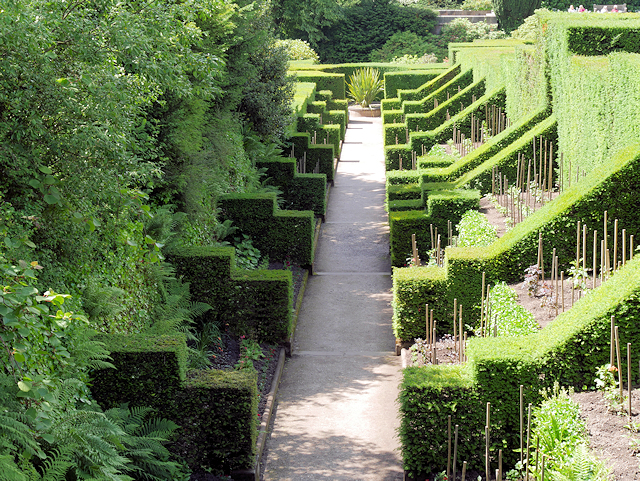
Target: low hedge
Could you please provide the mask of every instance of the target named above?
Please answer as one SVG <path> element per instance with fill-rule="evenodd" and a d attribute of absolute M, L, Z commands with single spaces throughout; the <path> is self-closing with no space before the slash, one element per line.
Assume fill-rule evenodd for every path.
<path fill-rule="evenodd" d="M 131 407 L 150 406 L 158 416 L 172 420 L 182 427 L 177 432 L 177 437 L 169 446 L 170 451 L 187 462 L 192 469 L 229 474 L 232 470 L 252 468 L 255 461 L 255 450 L 257 435 L 257 408 L 258 404 L 257 377 L 255 370 L 228 371 L 208 370 L 185 372 L 186 346 L 184 337 L 150 337 L 123 335 L 103 335 L 99 338 L 110 352 L 115 369 L 94 371 L 91 390 L 94 397 L 104 409 L 108 409 L 126 403 Z"/>
<path fill-rule="evenodd" d="M 452 323 L 451 312 L 446 311 L 445 307 L 440 300 L 441 293 L 446 289 L 446 277 L 444 269 L 435 266 L 424 267 L 393 268 L 393 331 L 396 339 L 403 342 L 411 342 L 416 338 L 426 339 L 426 319 L 425 306 L 429 304 L 429 311 L 434 310 L 434 318 L 437 322 L 437 328 L 440 335 L 449 332 Z"/>
<path fill-rule="evenodd" d="M 469 69 L 462 72 L 434 91 L 420 100 L 408 101 L 403 101 L 402 109 L 405 114 L 412 113 L 428 113 L 434 109 L 434 102 L 443 103 L 473 83 L 473 70 Z"/>
<path fill-rule="evenodd" d="M 385 98 L 388 99 L 397 97 L 398 89 L 409 90 L 415 89 L 432 80 L 442 73 L 445 68 L 443 66 L 441 69 L 421 70 L 412 70 L 396 72 L 384 72 L 384 80 Z"/>
<path fill-rule="evenodd" d="M 288 74 L 294 76 L 298 82 L 315 83 L 317 91 L 330 90 L 333 94 L 333 98 L 338 99 L 345 99 L 345 78 L 344 74 L 334 73 L 330 73 L 308 70 L 290 70 Z"/>
<path fill-rule="evenodd" d="M 430 81 L 415 89 L 406 90 L 400 89 L 398 91 L 398 98 L 401 105 L 405 101 L 420 100 L 447 83 L 461 72 L 461 68 L 460 65 L 456 64 Z"/>
<path fill-rule="evenodd" d="M 388 170 L 397 168 L 400 155 L 411 157 L 411 151 L 419 152 L 428 151 L 435 145 L 445 143 L 453 137 L 453 130 L 454 126 L 463 131 L 466 135 L 470 133 L 471 118 L 473 114 L 475 119 L 484 119 L 486 106 L 490 104 L 499 107 L 504 108 L 505 100 L 505 93 L 504 88 L 500 88 L 484 95 L 475 102 L 467 107 L 461 112 L 455 115 L 448 121 L 442 124 L 434 130 L 427 132 L 409 132 L 410 143 L 385 147 L 385 164 Z"/>
<path fill-rule="evenodd" d="M 423 131 L 431 131 L 447 121 L 447 116 L 452 117 L 458 112 L 464 111 L 464 105 L 468 106 L 484 95 L 486 86 L 485 78 L 482 78 L 453 95 L 447 100 L 443 100 L 437 107 L 430 110 L 426 113 L 407 113 L 405 116 L 405 121 L 410 132 Z M 477 120 L 484 120 L 483 116 Z"/>
<path fill-rule="evenodd" d="M 292 262 L 304 266 L 311 266 L 314 258 L 314 232 L 315 228 L 314 215 L 312 211 L 285 211 L 277 208 L 275 193 L 255 194 L 251 193 L 247 194 L 234 193 L 220 196 L 218 200 L 218 206 L 221 210 L 220 219 L 231 219 L 242 233 L 251 236 L 255 247 L 272 260 L 283 260 L 288 259 Z"/>
<path fill-rule="evenodd" d="M 293 134 L 288 140 L 291 145 L 293 154 L 298 162 L 306 159 L 307 170 L 313 171 L 317 165 L 319 173 L 326 175 L 327 181 L 333 181 L 335 176 L 336 156 L 335 148 L 333 144 L 311 144 L 311 134 L 305 132 Z"/>
<path fill-rule="evenodd" d="M 393 266 L 404 266 L 407 257 L 411 252 L 411 235 L 416 234 L 416 241 L 419 252 L 425 253 L 431 249 L 431 225 L 442 234 L 442 244 L 445 245 L 448 222 L 458 223 L 463 213 L 471 209 L 479 209 L 479 196 L 478 191 L 464 190 L 454 191 L 436 191 L 430 192 L 426 201 L 426 209 L 394 212 L 389 212 L 390 240 L 390 246 L 391 262 Z"/>
<path fill-rule="evenodd" d="M 479 147 L 447 167 L 424 169 L 422 172 L 422 182 L 426 183 L 433 182 L 455 181 L 464 174 L 480 166 L 484 163 L 521 138 L 549 115 L 547 109 L 543 109 L 517 122 L 497 135 L 492 137 Z"/>
<path fill-rule="evenodd" d="M 622 359 L 626 359 L 626 343 L 632 342 L 634 359 L 640 354 L 640 327 L 636 322 L 640 314 L 640 259 L 636 257 L 620 270 L 605 284 L 580 300 L 570 310 L 560 314 L 555 321 L 537 333 L 526 336 L 510 338 L 508 343 L 502 338 L 474 338 L 469 341 L 467 349 L 468 362 L 466 366 L 434 366 L 405 369 L 399 398 L 401 418 L 400 436 L 404 468 L 413 476 L 422 476 L 444 469 L 447 457 L 446 428 L 448 415 L 452 415 L 452 424 L 460 424 L 461 435 L 468 453 L 459 451 L 459 459 L 467 460 L 469 469 L 484 470 L 484 434 L 486 401 L 491 403 L 491 452 L 494 467 L 498 448 L 503 450 L 504 464 L 513 465 L 520 456 L 514 449 L 519 445 L 519 385 L 525 385 L 525 405 L 541 401 L 539 391 L 556 383 L 581 389 L 592 387 L 596 368 L 609 361 L 610 319 L 614 317 L 621 334 Z M 623 361 L 622 368 L 626 372 L 627 366 Z"/>
<path fill-rule="evenodd" d="M 190 283 L 190 290 L 193 300 L 207 303 L 213 308 L 205 314 L 203 322 L 212 321 L 219 325 L 227 325 L 232 334 L 255 336 L 259 342 L 285 343 L 293 332 L 293 284 L 291 272 L 286 270 L 235 270 L 235 249 L 231 247 L 184 247 L 169 255 L 168 260 L 175 266 L 177 274 L 185 281 Z"/>
<path fill-rule="evenodd" d="M 281 188 L 286 210 L 312 210 L 316 216 L 323 216 L 326 212 L 326 186 L 327 180 L 325 174 L 297 174 L 296 169 L 296 161 L 292 157 L 279 159 L 256 161 L 256 167 L 266 169 L 266 176 L 271 179 L 271 183 Z"/>
<path fill-rule="evenodd" d="M 386 191 L 388 201 L 394 201 L 399 200 L 422 199 L 422 190 L 418 184 L 398 184 L 396 185 L 387 185 Z"/>
<path fill-rule="evenodd" d="M 388 211 L 390 212 L 407 211 L 421 209 L 423 206 L 423 200 L 420 198 L 416 199 L 406 199 L 390 201 L 388 203 Z"/>

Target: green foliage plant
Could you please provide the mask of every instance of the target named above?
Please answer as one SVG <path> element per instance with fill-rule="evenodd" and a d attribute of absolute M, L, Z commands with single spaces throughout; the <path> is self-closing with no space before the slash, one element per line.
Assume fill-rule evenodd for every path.
<path fill-rule="evenodd" d="M 514 289 L 510 288 L 503 282 L 491 287 L 487 308 L 489 313 L 488 324 L 489 335 L 508 336 L 521 336 L 533 333 L 539 331 L 539 326 L 533 315 L 525 308 L 518 304 L 518 296 Z"/>
<path fill-rule="evenodd" d="M 532 15 L 536 9 L 540 8 L 541 4 L 541 0 L 538 0 L 531 2 L 516 0 L 492 0 L 493 6 L 500 28 L 509 33 L 514 30 L 522 24 L 526 18 Z"/>
<path fill-rule="evenodd" d="M 347 86 L 349 94 L 349 98 L 356 103 L 363 107 L 370 107 L 371 103 L 375 100 L 379 93 L 384 91 L 383 81 L 378 70 L 371 68 L 365 68 L 357 71 L 350 77 Z"/>
<path fill-rule="evenodd" d="M 318 55 L 312 48 L 307 41 L 296 39 L 286 39 L 284 40 L 276 40 L 275 44 L 277 47 L 283 45 L 286 49 L 288 54 L 289 60 L 309 60 L 316 64 L 319 60 Z"/>
<path fill-rule="evenodd" d="M 607 404 L 609 410 L 616 413 L 621 413 L 624 409 L 624 399 L 621 399 L 619 386 L 617 376 L 618 369 L 615 365 L 605 364 L 597 368 L 596 373 L 595 384 L 596 390 L 600 391 Z"/>
<path fill-rule="evenodd" d="M 496 229 L 487 219 L 485 215 L 475 210 L 471 210 L 464 213 L 461 218 L 459 224 L 455 225 L 458 233 L 456 245 L 459 247 L 468 246 L 487 246 L 494 242 L 497 238 Z"/>

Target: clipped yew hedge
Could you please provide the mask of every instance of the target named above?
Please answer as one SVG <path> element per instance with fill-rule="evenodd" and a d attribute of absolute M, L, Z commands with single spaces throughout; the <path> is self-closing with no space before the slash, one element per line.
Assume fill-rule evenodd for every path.
<path fill-rule="evenodd" d="M 99 338 L 110 352 L 114 369 L 99 370 L 93 374 L 91 392 L 103 408 L 108 409 L 126 403 L 131 407 L 144 406 L 152 407 L 159 417 L 170 419 L 180 426 L 176 438 L 169 446 L 170 451 L 186 461 L 192 469 L 229 474 L 234 470 L 251 469 L 254 465 L 257 434 L 257 409 L 258 405 L 257 376 L 255 370 L 228 371 L 210 370 L 186 371 L 187 346 L 183 336 L 166 336 L 152 337 L 125 335 L 101 335 Z"/>
<path fill-rule="evenodd" d="M 503 449 L 504 463 L 513 465 L 520 456 L 514 451 L 519 445 L 519 385 L 525 385 L 525 405 L 540 402 L 539 390 L 553 386 L 555 381 L 564 386 L 572 386 L 579 390 L 593 386 L 596 368 L 609 361 L 610 319 L 613 315 L 621 335 L 622 359 L 626 359 L 626 344 L 632 342 L 634 359 L 640 354 L 640 327 L 637 322 L 640 315 L 640 259 L 636 258 L 614 274 L 609 281 L 574 304 L 572 309 L 561 314 L 547 327 L 535 334 L 512 338 L 472 338 L 467 349 L 468 362 L 466 366 L 434 366 L 405 369 L 399 398 L 401 418 L 400 436 L 404 467 L 411 476 L 423 476 L 446 468 L 447 451 L 446 430 L 448 415 L 452 415 L 452 424 L 459 424 L 465 443 L 460 446 L 459 459 L 467 460 L 469 469 L 484 470 L 484 434 L 486 402 L 491 402 L 491 454 L 494 467 L 498 449 Z M 621 368 L 626 371 L 625 362 Z"/>
<path fill-rule="evenodd" d="M 212 308 L 205 316 L 204 321 L 213 321 L 220 325 L 228 324 L 229 329 L 233 334 L 255 336 L 259 342 L 284 343 L 289 339 L 293 331 L 293 285 L 291 272 L 287 270 L 235 270 L 235 249 L 231 247 L 184 247 L 168 256 L 168 260 L 175 266 L 177 275 L 190 284 L 190 291 L 193 300 L 209 304 Z"/>

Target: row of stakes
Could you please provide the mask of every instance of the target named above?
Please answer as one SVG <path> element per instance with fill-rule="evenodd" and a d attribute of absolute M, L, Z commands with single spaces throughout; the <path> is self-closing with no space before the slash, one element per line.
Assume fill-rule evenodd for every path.
<path fill-rule="evenodd" d="M 309 173 L 318 174 L 320 171 L 319 161 L 317 161 L 315 166 L 311 172 L 307 172 L 307 164 L 306 151 L 305 151 L 302 158 L 298 160 L 296 158 L 296 173 L 300 174 L 304 174 Z M 292 146 L 291 152 L 289 158 L 295 158 L 295 146 Z M 326 144 L 326 138 L 325 141 Z"/>
<path fill-rule="evenodd" d="M 458 126 L 454 125 L 452 135 L 453 147 L 458 151 L 461 157 L 463 157 L 485 143 L 488 136 L 495 136 L 510 126 L 511 122 L 501 108 L 494 105 L 490 106 L 486 103 L 484 120 L 480 119 L 474 114 L 471 115 L 470 128 L 470 134 L 467 138 Z M 411 156 L 411 170 L 417 170 L 417 152 L 412 151 Z M 408 126 L 405 130 L 405 143 L 411 143 Z M 399 170 L 403 170 L 403 160 L 401 155 L 399 158 Z M 449 121 L 451 117 L 447 109 L 446 116 L 446 121 Z M 399 143 L 399 138 L 396 133 L 395 142 L 397 146 Z M 422 145 L 422 155 L 425 155 L 426 149 Z M 464 108 L 462 103 L 461 105 L 461 112 Z M 472 101 L 475 102 L 475 95 Z"/>
<path fill-rule="evenodd" d="M 526 443 L 524 437 L 524 386 L 520 384 L 519 391 L 520 406 L 519 413 L 520 464 L 525 467 L 525 481 L 530 481 L 530 466 L 533 466 L 535 478 L 539 473 L 541 481 L 545 480 L 545 463 L 547 456 L 539 451 L 539 437 L 536 442 L 535 455 L 535 462 L 531 465 L 531 417 L 532 403 L 528 404 L 527 416 Z M 612 315 L 611 320 L 610 365 L 615 367 L 618 373 L 619 393 L 621 403 L 624 398 L 624 387 L 622 377 L 622 369 L 620 347 L 619 326 L 615 325 L 615 319 Z M 458 462 L 457 458 L 458 438 L 459 425 L 455 424 L 453 452 L 453 464 L 452 460 L 452 416 L 448 415 L 448 443 L 447 466 L 447 479 L 456 479 Z M 490 480 L 491 473 L 490 441 L 490 427 L 491 405 L 488 401 L 486 407 L 485 442 L 485 479 Z M 628 418 L 632 417 L 632 396 L 631 343 L 627 343 L 627 390 L 628 394 L 626 409 Z M 503 481 L 502 448 L 498 452 L 498 466 L 494 473 L 496 481 Z M 466 481 L 467 460 L 462 463 L 461 481 Z"/>
<path fill-rule="evenodd" d="M 611 254 L 608 242 L 608 234 L 601 242 L 600 273 L 601 284 L 607 280 L 610 273 L 625 265 L 627 261 L 627 238 L 626 229 L 621 230 L 621 260 L 618 262 L 619 228 L 618 218 L 614 222 L 613 245 L 613 253 L 614 267 L 611 269 Z M 498 320 L 493 321 L 490 306 L 491 285 L 486 285 L 486 273 L 482 272 L 482 287 L 479 337 L 498 336 Z M 467 333 L 463 331 L 462 310 L 462 305 L 457 306 L 457 299 L 454 299 L 453 320 L 453 329 L 454 353 L 462 363 L 466 360 L 465 349 L 467 338 Z M 550 282 L 555 292 L 553 297 L 557 316 L 560 310 L 565 311 L 564 280 L 564 271 L 558 276 L 559 259 L 554 248 L 552 254 Z M 433 364 L 437 364 L 437 337 L 436 332 L 437 322 L 434 318 L 434 311 L 426 304 L 426 340 Z M 587 233 L 586 226 L 579 221 L 577 226 L 576 243 L 576 266 L 582 261 L 583 269 L 586 273 L 586 257 Z M 542 284 L 546 280 L 542 233 L 538 240 L 538 254 L 537 265 Z M 441 266 L 442 260 L 438 257 L 442 251 L 441 246 L 441 238 L 431 224 L 432 246 L 434 241 L 434 235 L 437 239 L 436 250 L 436 263 Z M 597 285 L 596 266 L 596 259 L 597 231 L 594 231 L 593 287 Z M 412 237 L 413 256 L 415 265 L 421 265 L 417 250 L 415 233 Z M 629 260 L 633 257 L 634 245 L 634 235 L 629 235 Z M 608 232 L 609 225 L 608 212 L 604 210 L 604 231 Z M 575 300 L 575 284 L 572 284 L 571 307 Z M 449 239 L 452 240 L 452 225 L 449 221 Z M 582 290 L 578 288 L 578 300 L 582 297 Z M 558 302 L 560 296 L 562 301 Z"/>
<path fill-rule="evenodd" d="M 519 153 L 516 168 L 515 190 L 506 175 L 499 171 L 498 167 L 493 167 L 491 179 L 492 193 L 496 198 L 499 204 L 507 210 L 507 214 L 513 225 L 523 221 L 528 216 L 553 198 L 553 194 L 564 192 L 565 186 L 570 188 L 574 173 L 570 161 L 565 167 L 564 156 L 561 152 L 554 165 L 554 143 L 540 136 L 533 138 L 532 145 L 533 159 L 527 159 Z M 575 170 L 575 183 L 586 176 L 587 172 L 577 166 Z M 554 183 L 554 166 L 557 171 Z"/>

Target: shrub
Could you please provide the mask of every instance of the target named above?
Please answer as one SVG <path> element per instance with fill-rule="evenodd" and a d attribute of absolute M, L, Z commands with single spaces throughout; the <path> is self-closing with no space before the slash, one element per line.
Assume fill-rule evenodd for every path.
<path fill-rule="evenodd" d="M 517 28 L 524 20 L 526 18 L 533 14 L 536 9 L 540 8 L 541 4 L 541 0 L 535 0 L 531 1 L 525 0 L 492 0 L 493 2 L 494 9 L 499 25 L 504 31 L 508 33 Z"/>
<path fill-rule="evenodd" d="M 494 331 L 499 336 L 520 336 L 535 333 L 538 329 L 538 324 L 533 315 L 525 308 L 518 304 L 518 296 L 514 289 L 510 288 L 503 282 L 491 287 L 487 309 L 489 313 L 488 321 L 489 331 L 488 335 L 493 335 Z"/>
<path fill-rule="evenodd" d="M 383 81 L 380 77 L 379 70 L 369 68 L 359 69 L 350 76 L 347 86 L 349 93 L 349 98 L 363 107 L 369 107 L 371 103 L 375 100 L 379 93 L 383 91 Z"/>
<path fill-rule="evenodd" d="M 502 31 L 498 30 L 495 25 L 484 22 L 477 22 L 473 23 L 465 18 L 458 18 L 449 23 L 442 28 L 441 35 L 437 37 L 437 44 L 442 48 L 447 48 L 448 44 L 454 42 L 470 42 L 477 39 L 496 39 L 505 38 L 506 34 Z"/>
<path fill-rule="evenodd" d="M 371 61 L 376 62 L 388 62 L 397 57 L 412 56 L 417 59 L 440 50 L 439 48 L 428 39 L 413 32 L 407 31 L 394 33 L 382 47 L 371 52 L 370 57 Z M 447 52 L 440 52 L 440 59 Z M 425 64 L 431 62 L 421 62 Z"/>
<path fill-rule="evenodd" d="M 284 40 L 276 40 L 275 45 L 277 47 L 282 47 L 286 49 L 290 61 L 295 60 L 311 60 L 316 64 L 319 60 L 318 55 L 311 47 L 307 41 L 296 39 L 286 39 Z"/>
<path fill-rule="evenodd" d="M 463 10 L 478 11 L 490 11 L 494 8 L 491 0 L 465 0 L 461 7 Z"/>
<path fill-rule="evenodd" d="M 494 242 L 497 238 L 496 229 L 487 219 L 485 215 L 475 210 L 470 210 L 465 212 L 456 228 L 458 232 L 457 247 L 472 246 L 487 246 Z"/>

